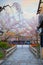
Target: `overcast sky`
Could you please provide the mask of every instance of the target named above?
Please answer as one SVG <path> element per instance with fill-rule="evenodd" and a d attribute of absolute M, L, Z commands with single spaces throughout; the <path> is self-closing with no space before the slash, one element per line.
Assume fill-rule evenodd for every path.
<path fill-rule="evenodd" d="M 25 18 L 29 19 L 30 18 L 31 18 L 36 15 L 37 10 L 39 2 L 39 0 L 0 0 L 0 4 L 1 6 L 4 5 L 10 4 L 11 6 L 14 2 L 18 2 L 21 6 L 21 8 L 24 14 L 23 14 Z"/>

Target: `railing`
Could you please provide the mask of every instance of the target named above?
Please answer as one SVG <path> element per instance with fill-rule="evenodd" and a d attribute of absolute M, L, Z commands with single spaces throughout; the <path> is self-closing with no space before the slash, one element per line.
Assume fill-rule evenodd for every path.
<path fill-rule="evenodd" d="M 38 58 L 39 58 L 40 53 L 39 53 L 37 48 L 33 47 L 30 45 L 30 47 L 29 47 L 31 52 Z"/>
<path fill-rule="evenodd" d="M 16 50 L 16 46 L 15 46 L 7 50 L 6 51 L 6 56 L 7 58 L 10 54 L 14 53 L 12 52 Z"/>
<path fill-rule="evenodd" d="M 7 57 L 11 55 L 17 48 L 16 45 L 14 46 L 13 47 L 6 50 L 5 50 L 2 48 L 1 48 L 4 54 L 4 58 L 0 59 L 0 65 L 5 61 Z"/>

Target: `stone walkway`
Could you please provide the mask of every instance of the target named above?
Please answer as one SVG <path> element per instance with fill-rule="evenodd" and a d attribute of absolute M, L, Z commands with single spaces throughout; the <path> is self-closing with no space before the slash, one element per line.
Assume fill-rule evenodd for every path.
<path fill-rule="evenodd" d="M 1 65 L 43 65 L 40 61 L 40 59 L 35 58 L 35 56 L 30 52 L 29 48 L 17 48 L 17 49 L 10 57 L 5 60 L 5 62 Z"/>

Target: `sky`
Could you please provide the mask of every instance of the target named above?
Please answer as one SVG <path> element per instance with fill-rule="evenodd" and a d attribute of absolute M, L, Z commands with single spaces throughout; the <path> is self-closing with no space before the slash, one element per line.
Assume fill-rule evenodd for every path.
<path fill-rule="evenodd" d="M 23 14 L 24 18 L 29 19 L 36 15 L 38 7 L 39 1 L 40 0 L 0 0 L 0 6 L 3 6 L 8 4 L 11 5 L 15 2 L 18 2 L 20 5 L 23 12 Z"/>

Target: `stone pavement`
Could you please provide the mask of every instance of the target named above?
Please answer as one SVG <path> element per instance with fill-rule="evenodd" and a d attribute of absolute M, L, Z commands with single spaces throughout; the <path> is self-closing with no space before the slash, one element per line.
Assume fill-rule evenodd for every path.
<path fill-rule="evenodd" d="M 1 65 L 43 65 L 43 63 L 41 63 L 40 59 L 37 59 L 30 51 L 28 47 L 26 48 L 17 48 L 17 49 L 10 57 L 5 60 L 5 62 Z"/>

